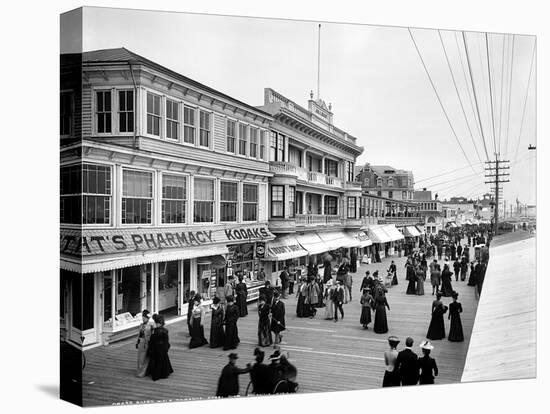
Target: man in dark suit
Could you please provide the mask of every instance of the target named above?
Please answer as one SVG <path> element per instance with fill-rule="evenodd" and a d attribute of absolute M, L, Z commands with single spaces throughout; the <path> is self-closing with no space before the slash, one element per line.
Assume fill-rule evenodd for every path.
<path fill-rule="evenodd" d="M 344 292 L 343 283 L 340 279 L 339 281 L 338 279 L 336 288 L 333 293 L 332 298 L 332 299 L 334 303 L 334 314 L 335 312 L 334 319 L 336 323 L 338 320 L 338 311 L 340 311 L 342 320 L 344 317 L 344 313 L 342 305 L 343 305 L 344 297 Z"/>
<path fill-rule="evenodd" d="M 289 277 L 288 268 L 286 265 L 283 270 L 280 274 L 279 277 L 281 281 L 281 291 L 282 297 L 283 299 L 287 298 L 287 294 L 289 286 Z"/>
<path fill-rule="evenodd" d="M 224 397 L 235 396 L 239 394 L 239 385 L 238 376 L 242 374 L 247 373 L 251 370 L 251 365 L 247 363 L 247 367 L 243 369 L 239 368 L 235 365 L 238 358 L 238 354 L 232 353 L 228 355 L 229 359 L 229 362 L 223 369 L 218 382 L 218 386 L 216 394 L 217 397 Z"/>
<path fill-rule="evenodd" d="M 282 339 L 281 332 L 286 329 L 285 322 L 285 307 L 284 303 L 280 299 L 280 295 L 278 291 L 274 291 L 273 304 L 271 310 L 271 316 L 272 314 L 271 323 L 271 331 L 275 333 L 274 344 L 280 344 Z"/>
<path fill-rule="evenodd" d="M 412 338 L 408 337 L 406 340 L 406 348 L 398 354 L 395 364 L 395 369 L 399 376 L 402 386 L 411 385 L 416 385 L 418 382 L 419 374 L 418 355 L 411 350 L 414 342 Z"/>
<path fill-rule="evenodd" d="M 264 296 L 266 300 L 266 305 L 267 303 L 270 307 L 272 305 L 273 295 L 274 291 L 269 280 L 267 280 L 262 288 L 259 289 L 259 294 L 260 296 Z"/>

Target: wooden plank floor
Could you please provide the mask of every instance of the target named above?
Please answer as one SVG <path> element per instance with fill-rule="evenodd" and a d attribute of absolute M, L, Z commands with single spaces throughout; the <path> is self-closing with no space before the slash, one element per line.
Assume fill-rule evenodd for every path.
<path fill-rule="evenodd" d="M 536 239 L 527 232 L 521 231 L 501 237 L 491 250 L 491 256 L 478 309 L 478 315 L 475 322 L 462 380 L 463 382 L 509 379 L 532 378 L 536 376 Z"/>
<path fill-rule="evenodd" d="M 406 285 L 404 267 L 405 258 L 394 258 L 398 268 L 399 285 L 390 289 L 387 297 L 391 309 L 388 313 L 389 333 L 379 335 L 372 332 L 372 324 L 369 330 L 363 330 L 359 323 L 360 311 L 358 290 L 365 270 L 380 270 L 383 275 L 391 260 L 386 258 L 381 264 L 363 265 L 354 276 L 353 300 L 344 306 L 345 318 L 337 323 L 323 319 L 325 309 L 320 309 L 314 319 L 302 319 L 295 316 L 296 299 L 290 296 L 286 301 L 286 317 L 288 329 L 284 336 L 282 349 L 290 354 L 290 360 L 298 369 L 299 392 L 303 393 L 369 389 L 381 387 L 384 370 L 383 352 L 387 347 L 387 336 L 396 334 L 402 341 L 398 349 L 403 349 L 406 336 L 412 336 L 415 341 L 415 350 L 425 337 L 430 320 L 431 305 L 433 298 L 429 281 L 425 284 L 426 296 L 405 295 Z M 83 376 L 83 400 L 85 406 L 106 405 L 122 402 L 154 401 L 205 398 L 214 396 L 220 371 L 227 361 L 226 351 L 204 347 L 188 350 L 189 338 L 185 322 L 169 325 L 171 344 L 170 357 L 175 372 L 167 379 L 154 382 L 147 378 L 135 378 L 136 353 L 133 339 L 86 351 L 87 363 Z M 473 288 L 466 286 L 466 282 L 453 283 L 453 288 L 459 292 L 464 311 L 462 318 L 466 340 L 462 343 L 452 343 L 447 340 L 434 341 L 435 350 L 431 354 L 436 358 L 440 371 L 436 384 L 460 382 L 477 306 Z M 237 351 L 240 357 L 237 365 L 242 366 L 254 360 L 252 354 L 256 344 L 256 329 L 257 325 L 256 304 L 250 304 L 248 317 L 240 319 L 238 325 L 241 343 Z M 241 396 L 250 380 L 246 374 L 240 377 Z M 266 348 L 266 356 L 270 356 L 270 349 Z M 444 298 L 447 305 L 451 298 Z M 446 330 L 450 323 L 446 318 Z M 204 328 L 209 333 L 209 325 Z"/>

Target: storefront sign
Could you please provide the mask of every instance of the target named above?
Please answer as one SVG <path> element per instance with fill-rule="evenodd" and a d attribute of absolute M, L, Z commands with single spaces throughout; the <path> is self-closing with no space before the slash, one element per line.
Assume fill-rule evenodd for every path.
<path fill-rule="evenodd" d="M 287 245 L 281 245 L 271 246 L 268 248 L 269 256 L 276 256 L 288 253 L 296 252 L 300 252 L 304 250 L 303 249 L 302 246 L 296 243 L 297 244 Z"/>
<path fill-rule="evenodd" d="M 261 259 L 263 259 L 265 256 L 265 243 L 257 243 L 256 246 L 256 258 Z"/>
<path fill-rule="evenodd" d="M 62 254 L 81 256 L 102 255 L 106 254 L 130 252 L 205 246 L 216 244 L 237 243 L 241 240 L 251 242 L 274 239 L 274 237 L 265 226 L 255 226 L 251 225 L 225 229 L 210 229 L 202 227 L 198 229 L 180 228 L 151 228 L 129 229 L 83 230 L 61 229 L 60 250 Z"/>

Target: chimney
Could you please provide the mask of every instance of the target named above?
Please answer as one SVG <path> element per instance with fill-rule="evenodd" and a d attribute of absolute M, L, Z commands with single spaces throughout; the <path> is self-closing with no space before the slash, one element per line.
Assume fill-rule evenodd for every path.
<path fill-rule="evenodd" d="M 427 188 L 423 188 L 423 191 L 427 191 Z"/>

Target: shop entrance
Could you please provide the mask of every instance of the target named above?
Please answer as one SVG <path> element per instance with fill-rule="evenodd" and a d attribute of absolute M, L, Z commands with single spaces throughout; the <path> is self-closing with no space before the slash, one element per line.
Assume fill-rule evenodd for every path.
<path fill-rule="evenodd" d="M 190 290 L 190 260 L 172 261 L 159 263 L 158 296 L 158 311 L 167 319 L 173 318 L 182 315 L 182 305 L 188 302 Z"/>
<path fill-rule="evenodd" d="M 69 279 L 69 295 L 70 301 L 69 310 L 70 320 L 69 339 L 75 343 L 84 346 L 97 342 L 97 330 L 95 320 L 95 302 L 96 292 L 94 278 L 94 274 L 81 274 L 74 272 L 68 272 L 73 274 Z"/>

